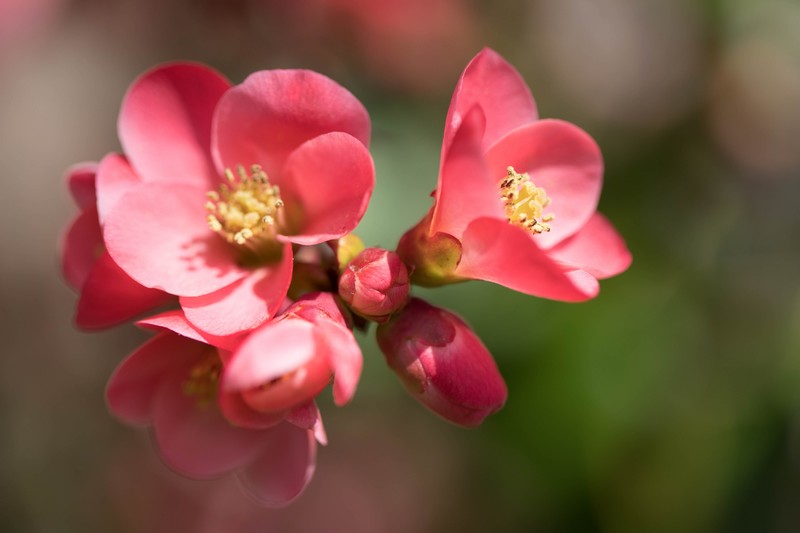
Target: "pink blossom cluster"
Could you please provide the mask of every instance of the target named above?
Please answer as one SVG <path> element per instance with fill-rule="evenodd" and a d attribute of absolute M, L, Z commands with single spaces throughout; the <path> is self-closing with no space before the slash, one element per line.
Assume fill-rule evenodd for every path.
<path fill-rule="evenodd" d="M 313 474 L 317 445 L 327 441 L 316 399 L 332 383 L 333 403 L 342 407 L 354 397 L 362 367 L 362 355 L 353 333 L 376 321 L 377 344 L 410 393 L 433 412 L 456 424 L 472 428 L 505 405 L 507 388 L 489 351 L 462 318 L 409 295 L 410 284 L 435 286 L 472 279 L 488 280 L 525 293 L 563 301 L 583 300 L 597 296 L 598 280 L 624 271 L 631 255 L 610 223 L 596 211 L 602 176 L 602 159 L 594 140 L 576 126 L 558 120 L 538 120 L 533 98 L 518 72 L 488 48 L 473 59 L 459 80 L 447 115 L 438 184 L 430 212 L 403 236 L 396 251 L 365 247 L 353 232 L 367 209 L 376 178 L 369 150 L 370 122 L 366 109 L 351 93 L 327 77 L 305 70 L 260 71 L 234 86 L 210 67 L 191 63 L 173 63 L 155 67 L 136 80 L 124 97 L 117 127 L 123 151 L 73 168 L 66 174 L 70 192 L 81 211 L 61 239 L 64 278 L 79 292 L 75 322 L 83 329 L 101 329 L 132 321 L 154 335 L 118 365 L 106 388 L 109 409 L 124 422 L 151 428 L 160 457 L 170 468 L 191 478 L 210 478 L 234 472 L 247 492 L 267 506 L 284 506 L 300 495 Z"/>

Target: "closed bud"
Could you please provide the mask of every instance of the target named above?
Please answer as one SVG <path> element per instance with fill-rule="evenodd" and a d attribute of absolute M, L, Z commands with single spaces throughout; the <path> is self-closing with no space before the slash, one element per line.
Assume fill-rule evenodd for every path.
<path fill-rule="evenodd" d="M 390 366 L 399 376 L 410 393 L 429 409 L 449 421 L 465 427 L 476 427 L 489 415 L 501 409 L 507 399 L 507 387 L 490 353 L 470 327 L 461 319 L 451 312 L 432 306 L 419 298 L 412 298 L 406 307 L 388 322 L 379 326 L 377 330 L 377 341 Z"/>
<path fill-rule="evenodd" d="M 398 255 L 393 252 L 378 248 L 367 248 L 348 264 L 342 273 L 339 283 L 339 294 L 355 313 L 377 322 L 385 322 L 395 312 L 402 308 L 408 299 L 409 287 L 408 271 Z"/>

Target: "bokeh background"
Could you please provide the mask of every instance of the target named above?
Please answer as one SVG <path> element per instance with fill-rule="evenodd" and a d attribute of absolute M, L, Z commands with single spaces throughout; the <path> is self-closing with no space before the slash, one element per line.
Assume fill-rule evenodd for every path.
<path fill-rule="evenodd" d="M 0 0 L 0 395 L 0 530 L 12 532 L 411 532 L 466 531 L 550 532 L 800 532 L 800 4 L 792 0 L 294 0 Z M 604 282 L 598 299 L 579 305 L 537 300 L 483 282 L 415 292 L 462 315 L 476 329 L 496 358 L 510 389 L 507 406 L 476 430 L 462 430 L 439 420 L 407 396 L 368 335 L 363 339 L 365 370 L 355 402 L 343 409 L 322 405 L 331 444 L 319 452 L 316 477 L 302 498 L 286 510 L 266 511 L 246 501 L 232 481 L 190 482 L 173 475 L 157 460 L 147 436 L 112 419 L 103 405 L 103 384 L 116 364 L 147 335 L 130 327 L 88 335 L 71 325 L 75 298 L 58 274 L 56 247 L 59 234 L 75 211 L 61 177 L 67 166 L 118 150 L 115 119 L 124 90 L 138 74 L 162 60 L 191 59 L 209 63 L 237 82 L 256 69 L 311 67 L 343 83 L 364 102 L 373 117 L 373 150 L 378 176 L 374 199 L 358 233 L 369 244 L 392 248 L 403 231 L 425 214 L 435 182 L 444 117 L 457 76 L 472 56 L 487 44 L 519 68 L 537 99 L 541 115 L 574 121 L 592 134 L 602 147 L 607 167 L 600 209 L 619 227 L 635 257 L 629 272 Z"/>

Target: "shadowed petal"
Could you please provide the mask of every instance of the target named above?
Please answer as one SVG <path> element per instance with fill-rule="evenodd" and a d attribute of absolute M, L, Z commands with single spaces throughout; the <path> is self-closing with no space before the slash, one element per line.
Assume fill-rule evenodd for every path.
<path fill-rule="evenodd" d="M 73 165 L 67 170 L 66 177 L 68 187 L 71 195 L 80 209 L 86 209 L 96 205 L 95 180 L 98 164 L 93 162 L 86 162 Z"/>
<path fill-rule="evenodd" d="M 524 230 L 505 222 L 482 217 L 469 225 L 463 236 L 463 255 L 455 273 L 468 278 L 490 281 L 526 294 L 563 301 L 581 301 L 594 297 L 599 291 L 598 281 L 588 273 L 580 270 L 566 270 L 552 261 L 533 241 L 540 236 L 533 237 Z"/>
<path fill-rule="evenodd" d="M 78 215 L 71 223 L 62 237 L 60 245 L 61 266 L 62 272 L 66 280 L 74 289 L 79 290 L 83 286 L 99 256 L 103 253 L 103 246 L 102 235 L 97 218 L 97 209 L 89 208 Z"/>
<path fill-rule="evenodd" d="M 336 405 L 342 406 L 351 400 L 355 392 L 361 373 L 363 362 L 361 350 L 350 330 L 332 322 L 320 321 L 316 323 L 315 335 L 317 335 L 319 344 L 327 347 L 329 360 L 334 372 L 333 394 Z"/>
<path fill-rule="evenodd" d="M 186 318 L 184 312 L 180 309 L 172 310 L 137 321 L 136 325 L 143 328 L 159 331 L 165 329 L 173 332 L 185 337 L 217 347 L 223 350 L 234 350 L 241 342 L 243 336 L 227 336 L 223 337 L 211 335 L 199 330 L 190 324 Z M 221 352 L 220 356 L 224 361 L 223 354 L 226 352 Z"/>

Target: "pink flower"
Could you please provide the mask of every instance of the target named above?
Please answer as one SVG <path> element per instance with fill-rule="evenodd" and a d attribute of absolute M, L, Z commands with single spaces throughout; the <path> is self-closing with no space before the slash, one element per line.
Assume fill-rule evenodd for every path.
<path fill-rule="evenodd" d="M 499 410 L 506 402 L 507 388 L 490 353 L 467 324 L 455 314 L 432 306 L 419 298 L 412 298 L 408 305 L 387 323 L 378 326 L 376 336 L 379 346 L 386 357 L 388 364 L 399 376 L 410 393 L 433 412 L 456 424 L 468 427 L 476 427 L 489 415 Z"/>
<path fill-rule="evenodd" d="M 81 212 L 69 225 L 61 239 L 60 250 L 62 271 L 65 278 L 72 287 L 80 292 L 75 319 L 78 327 L 85 329 L 101 329 L 121 323 L 168 301 L 172 297 L 161 291 L 141 286 L 118 267 L 105 249 L 99 220 L 95 188 L 96 175 L 99 167 L 105 169 L 110 165 L 120 164 L 125 159 L 112 153 L 99 164 L 87 163 L 76 165 L 67 172 L 68 187 Z"/>
<path fill-rule="evenodd" d="M 598 146 L 586 132 L 567 122 L 550 119 L 539 120 L 534 100 L 518 72 L 494 51 L 485 48 L 467 65 L 455 89 L 446 120 L 439 177 L 434 204 L 428 215 L 402 238 L 397 251 L 414 270 L 412 281 L 431 286 L 469 279 L 487 280 L 527 294 L 565 301 L 581 301 L 598 295 L 598 280 L 623 272 L 632 260 L 626 245 L 608 220 L 596 211 L 601 188 L 603 164 Z"/>
<path fill-rule="evenodd" d="M 274 507 L 286 505 L 300 495 L 314 473 L 316 452 L 315 435 L 324 445 L 325 437 L 316 407 L 312 403 L 273 421 L 268 428 L 239 427 L 231 423 L 223 416 L 218 403 L 219 380 L 230 351 L 239 345 L 240 338 L 210 336 L 192 327 L 177 310 L 141 322 L 162 331 L 129 356 L 118 366 L 108 383 L 106 395 L 110 410 L 125 422 L 135 425 L 151 426 L 161 459 L 173 470 L 188 477 L 197 478 L 212 478 L 234 471 L 247 491 L 259 502 Z"/>
<path fill-rule="evenodd" d="M 281 418 L 288 412 L 308 404 L 323 390 L 334 376 L 333 394 L 336 405 L 343 405 L 351 399 L 355 391 L 362 367 L 362 357 L 360 349 L 348 327 L 344 316 L 330 293 L 316 293 L 304 297 L 290 306 L 281 315 L 248 334 L 244 341 L 234 350 L 226 364 L 221 380 L 223 393 L 220 398 L 225 414 L 235 424 L 253 427 L 271 423 L 276 417 Z"/>
<path fill-rule="evenodd" d="M 196 327 L 219 337 L 257 328 L 280 309 L 292 276 L 292 244 L 311 245 L 338 238 L 352 230 L 365 212 L 374 183 L 374 170 L 367 146 L 370 127 L 367 112 L 353 95 L 323 75 L 301 70 L 258 71 L 233 88 L 220 74 L 204 66 L 193 64 L 168 64 L 147 72 L 133 84 L 124 99 L 119 120 L 119 137 L 129 163 L 105 174 L 101 168 L 97 178 L 98 200 L 106 245 L 115 262 L 139 284 L 177 295 L 188 320 Z"/>
<path fill-rule="evenodd" d="M 408 299 L 409 287 L 408 271 L 396 253 L 377 248 L 369 248 L 364 250 L 346 266 L 339 280 L 339 294 L 355 313 L 378 322 L 384 322 L 404 305 Z"/>

